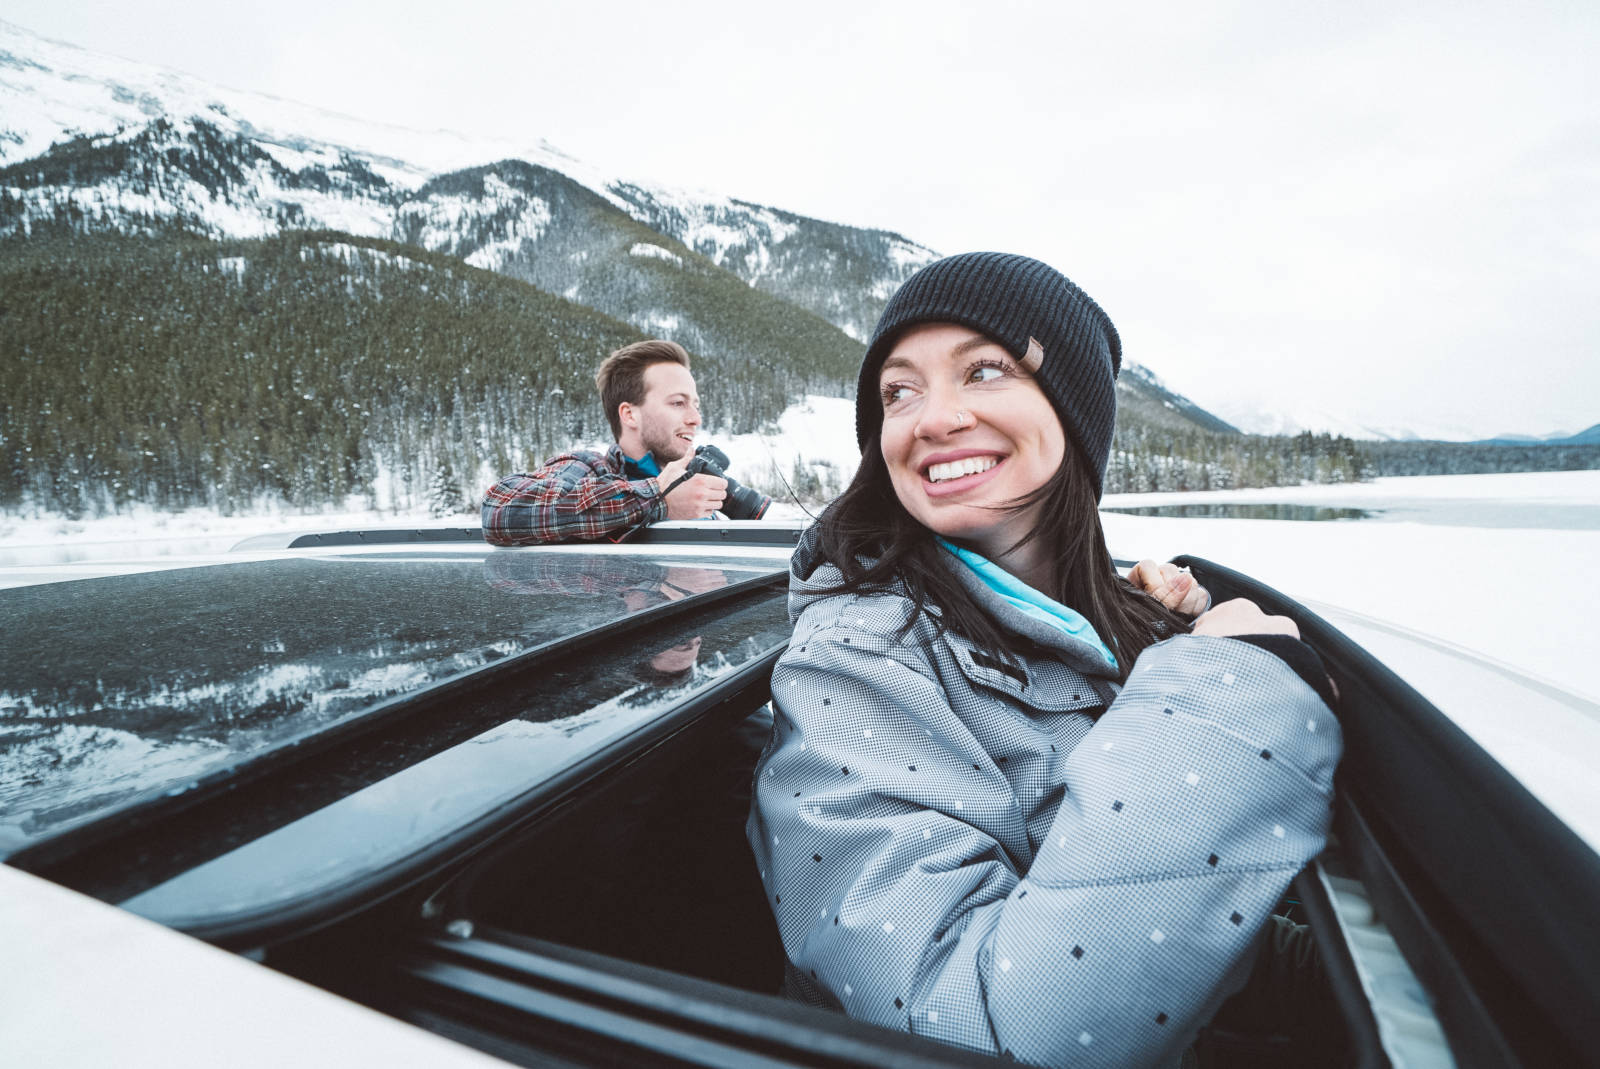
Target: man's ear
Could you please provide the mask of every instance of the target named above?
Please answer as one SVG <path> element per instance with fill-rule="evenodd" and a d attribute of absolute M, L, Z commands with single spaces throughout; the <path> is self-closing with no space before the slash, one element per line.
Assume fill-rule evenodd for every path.
<path fill-rule="evenodd" d="M 634 405 L 627 402 L 621 402 L 618 406 L 619 425 L 624 428 L 637 429 L 637 417 Z"/>

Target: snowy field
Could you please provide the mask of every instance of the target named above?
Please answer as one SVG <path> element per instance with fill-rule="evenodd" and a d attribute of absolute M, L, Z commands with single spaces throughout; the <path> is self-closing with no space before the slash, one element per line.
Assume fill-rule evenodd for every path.
<path fill-rule="evenodd" d="M 1573 586 L 1586 562 L 1600 559 L 1600 471 L 1391 478 L 1347 486 L 1307 486 L 1193 494 L 1111 495 L 1105 507 L 1219 503 L 1277 503 L 1362 508 L 1382 513 L 1373 519 L 1312 522 L 1281 520 L 1172 518 L 1102 513 L 1109 547 L 1119 556 L 1167 558 L 1184 552 L 1249 573 L 1299 600 L 1329 603 L 1448 640 L 1593 699 L 1600 691 L 1590 660 L 1600 642 L 1600 631 L 1587 598 Z M 1470 523 L 1475 506 L 1488 521 L 1482 527 Z M 1510 526 L 1507 517 L 1521 515 L 1523 526 Z"/>
<path fill-rule="evenodd" d="M 142 508 L 114 516 L 77 520 L 50 515 L 21 517 L 0 514 L 0 587 L 115 573 L 109 562 L 189 561 L 193 558 L 223 555 L 240 541 L 255 535 L 279 532 L 415 525 L 421 527 L 478 525 L 477 513 L 443 518 L 432 518 L 424 508 L 407 511 L 375 511 L 353 507 L 348 510 L 306 514 L 279 507 L 225 516 L 210 508 L 163 512 Z"/>

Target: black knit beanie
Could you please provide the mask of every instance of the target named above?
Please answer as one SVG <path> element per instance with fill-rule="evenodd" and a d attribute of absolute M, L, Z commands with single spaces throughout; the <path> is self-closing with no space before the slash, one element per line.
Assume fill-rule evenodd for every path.
<path fill-rule="evenodd" d="M 857 386 L 857 442 L 864 451 L 883 420 L 877 380 L 882 363 L 900 335 L 911 325 L 947 321 L 977 330 L 1001 345 L 1033 374 L 1092 473 L 1097 494 L 1102 491 L 1115 420 L 1115 379 L 1120 369 L 1121 349 L 1118 332 L 1102 309 L 1069 279 L 1044 263 L 1020 255 L 980 252 L 947 257 L 924 268 L 907 280 L 889 300 L 870 339 Z"/>

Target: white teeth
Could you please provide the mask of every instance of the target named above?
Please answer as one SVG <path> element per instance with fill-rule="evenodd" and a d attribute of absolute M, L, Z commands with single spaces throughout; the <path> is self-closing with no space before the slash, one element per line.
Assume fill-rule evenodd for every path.
<path fill-rule="evenodd" d="M 986 471 L 992 468 L 999 462 L 999 458 L 991 456 L 973 457 L 953 462 L 931 465 L 927 471 L 927 478 L 932 482 L 940 482 Z"/>

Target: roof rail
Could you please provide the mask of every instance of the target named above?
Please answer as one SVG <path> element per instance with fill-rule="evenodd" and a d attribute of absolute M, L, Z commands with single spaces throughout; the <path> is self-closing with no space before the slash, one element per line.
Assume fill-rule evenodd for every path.
<path fill-rule="evenodd" d="M 373 546 L 436 543 L 482 542 L 484 537 L 480 526 L 427 528 L 407 527 L 358 529 L 316 532 L 277 532 L 253 536 L 233 545 L 231 552 L 369 545 Z M 807 524 L 799 520 L 753 520 L 749 521 L 701 520 L 697 521 L 666 521 L 641 528 L 626 540 L 628 544 L 725 545 L 795 545 Z M 593 539 L 594 544 L 608 544 L 608 539 Z"/>
<path fill-rule="evenodd" d="M 384 545 L 474 541 L 483 541 L 481 527 L 418 528 L 387 528 L 313 532 L 276 532 L 246 538 L 233 546 L 231 552 L 358 545 Z"/>

